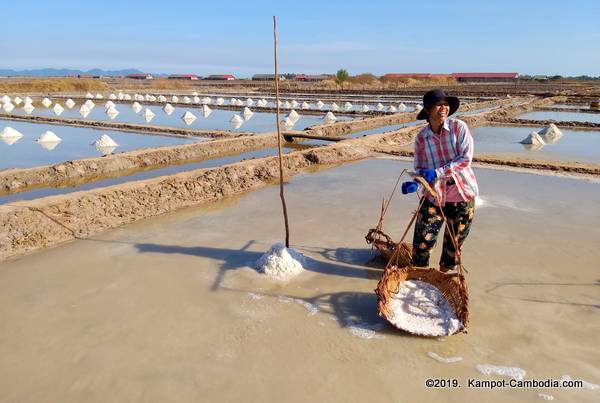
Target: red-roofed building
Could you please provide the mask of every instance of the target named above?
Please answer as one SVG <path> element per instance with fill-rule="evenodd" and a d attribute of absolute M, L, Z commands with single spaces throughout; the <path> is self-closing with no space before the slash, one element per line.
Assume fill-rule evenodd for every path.
<path fill-rule="evenodd" d="M 452 73 L 452 77 L 461 82 L 510 82 L 518 80 L 518 73 L 512 72 L 510 73 Z"/>
<path fill-rule="evenodd" d="M 220 75 L 210 75 L 207 77 L 205 77 L 205 80 L 234 80 L 236 79 L 235 76 L 234 76 L 230 74 L 224 74 Z"/>
<path fill-rule="evenodd" d="M 173 74 L 168 76 L 168 79 L 188 80 L 197 80 L 200 78 L 196 75 L 192 74 Z"/>

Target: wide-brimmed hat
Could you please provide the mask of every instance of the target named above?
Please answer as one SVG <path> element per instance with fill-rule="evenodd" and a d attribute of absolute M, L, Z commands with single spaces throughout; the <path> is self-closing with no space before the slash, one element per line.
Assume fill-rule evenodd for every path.
<path fill-rule="evenodd" d="M 456 97 L 448 96 L 440 89 L 435 89 L 425 93 L 423 97 L 423 108 L 417 116 L 417 120 L 422 120 L 427 119 L 428 115 L 427 111 L 429 107 L 438 102 L 444 100 L 448 102 L 450 109 L 449 116 L 453 114 L 458 110 L 460 103 L 459 99 Z"/>

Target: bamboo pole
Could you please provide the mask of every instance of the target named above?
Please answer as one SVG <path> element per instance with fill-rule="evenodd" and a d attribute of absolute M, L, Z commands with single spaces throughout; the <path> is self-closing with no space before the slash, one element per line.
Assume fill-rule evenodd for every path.
<path fill-rule="evenodd" d="M 286 203 L 284 193 L 284 178 L 283 171 L 282 148 L 282 138 L 280 126 L 279 88 L 278 66 L 277 45 L 277 29 L 276 16 L 273 16 L 274 38 L 274 66 L 275 78 L 276 108 L 276 117 L 278 149 L 280 193 L 280 197 L 282 204 L 285 226 L 285 242 L 286 248 L 289 248 L 289 226 Z"/>

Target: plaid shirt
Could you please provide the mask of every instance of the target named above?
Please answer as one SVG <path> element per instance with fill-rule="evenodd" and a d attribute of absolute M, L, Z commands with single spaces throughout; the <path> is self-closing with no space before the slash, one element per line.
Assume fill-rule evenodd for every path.
<path fill-rule="evenodd" d="M 434 169 L 437 175 L 437 179 L 434 184 L 434 188 L 441 196 L 441 204 L 445 205 L 447 181 L 453 179 L 459 193 L 465 201 L 470 201 L 478 195 L 478 184 L 471 166 L 474 148 L 471 133 L 465 122 L 457 119 L 447 118 L 444 123 L 440 134 L 434 133 L 429 125 L 421 130 L 415 139 L 414 160 L 415 171 L 422 169 Z M 435 202 L 432 197 L 428 196 L 431 201 Z"/>

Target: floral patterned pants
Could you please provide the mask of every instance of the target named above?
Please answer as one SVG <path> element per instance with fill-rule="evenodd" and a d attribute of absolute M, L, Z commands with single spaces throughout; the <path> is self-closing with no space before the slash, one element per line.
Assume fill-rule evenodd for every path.
<path fill-rule="evenodd" d="M 434 247 L 436 243 L 438 235 L 444 222 L 440 212 L 440 208 L 427 199 L 425 199 L 418 213 L 413 238 L 413 266 L 420 267 L 429 267 L 430 252 Z M 447 202 L 443 208 L 443 212 L 448 221 L 444 233 L 443 248 L 440 261 L 440 266 L 446 268 L 453 268 L 458 262 L 454 245 L 450 237 L 448 226 L 452 228 L 456 237 L 460 249 L 462 249 L 462 245 L 469 233 L 474 214 L 475 200 L 465 202 L 459 202 L 453 203 Z"/>

